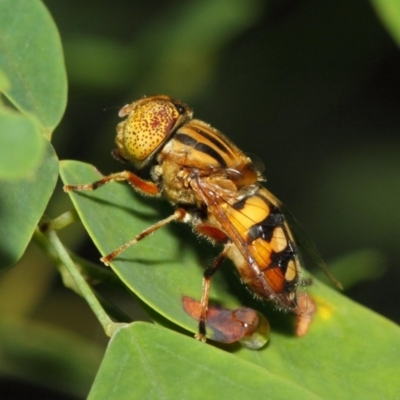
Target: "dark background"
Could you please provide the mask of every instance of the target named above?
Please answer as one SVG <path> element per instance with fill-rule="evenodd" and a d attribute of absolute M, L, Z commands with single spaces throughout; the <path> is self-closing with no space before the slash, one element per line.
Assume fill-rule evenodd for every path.
<path fill-rule="evenodd" d="M 234 140 L 246 152 L 257 155 L 265 165 L 268 188 L 281 199 L 301 222 L 302 227 L 315 242 L 328 263 L 334 265 L 337 260 L 368 249 L 363 262 L 352 270 L 351 262 L 338 278 L 352 283 L 347 295 L 396 321 L 400 321 L 398 304 L 399 270 L 398 230 L 400 225 L 398 202 L 400 191 L 400 112 L 400 52 L 369 2 L 361 0 L 317 1 L 214 1 L 119 1 L 90 2 L 46 0 L 47 5 L 59 28 L 64 47 L 69 79 L 69 102 L 64 120 L 54 135 L 54 145 L 61 159 L 71 158 L 93 163 L 105 174 L 122 168 L 108 155 L 113 147 L 118 108 L 145 95 L 164 93 L 181 99 L 194 108 L 196 117 L 211 123 Z"/>

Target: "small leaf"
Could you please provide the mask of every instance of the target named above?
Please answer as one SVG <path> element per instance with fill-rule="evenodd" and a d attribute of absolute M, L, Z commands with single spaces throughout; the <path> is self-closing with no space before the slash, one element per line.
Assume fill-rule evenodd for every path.
<path fill-rule="evenodd" d="M 43 156 L 44 144 L 40 130 L 38 126 L 31 118 L 7 109 L 0 109 L 0 179 L 11 179 L 20 178 L 28 174 L 31 170 L 36 168 Z"/>
<path fill-rule="evenodd" d="M 26 1 L 22 0 L 0 0 L 0 67 L 10 82 L 11 86 L 3 92 L 8 98 L 21 112 L 35 115 L 48 137 L 60 121 L 65 108 L 67 91 L 66 75 L 61 44 L 57 29 L 51 17 L 42 2 L 37 0 Z"/>
<path fill-rule="evenodd" d="M 45 150 L 43 158 L 37 168 L 32 170 L 29 175 L 21 179 L 10 181 L 1 180 L 0 185 L 0 218 L 1 222 L 0 227 L 0 270 L 17 262 L 22 255 L 32 236 L 33 232 L 44 212 L 55 186 L 58 175 L 58 161 L 53 148 L 49 142 L 42 137 L 43 145 Z"/>

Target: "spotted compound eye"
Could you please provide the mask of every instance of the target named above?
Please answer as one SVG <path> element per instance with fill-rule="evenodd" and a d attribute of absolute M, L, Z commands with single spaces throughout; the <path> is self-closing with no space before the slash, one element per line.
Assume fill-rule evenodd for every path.
<path fill-rule="evenodd" d="M 155 96 L 146 98 L 125 106 L 119 112 L 120 117 L 127 116 L 126 120 L 117 125 L 117 130 L 116 143 L 121 157 L 130 161 L 138 167 L 144 166 L 174 131 L 179 126 L 192 115 L 190 109 L 182 103 L 174 101 L 166 96 Z"/>

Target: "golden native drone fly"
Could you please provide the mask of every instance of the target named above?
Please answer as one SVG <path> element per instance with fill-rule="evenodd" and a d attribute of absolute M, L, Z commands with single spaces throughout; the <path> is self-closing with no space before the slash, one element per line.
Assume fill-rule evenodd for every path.
<path fill-rule="evenodd" d="M 295 241 L 279 202 L 271 193 L 260 184 L 264 179 L 252 160 L 219 131 L 202 121 L 192 118 L 193 111 L 182 102 L 163 95 L 144 98 L 123 107 L 118 115 L 127 118 L 117 126 L 116 146 L 112 156 L 122 161 L 130 162 L 138 169 L 148 166 L 151 172 L 151 180 L 144 180 L 134 173 L 127 171 L 112 174 L 92 184 L 69 185 L 64 187 L 65 191 L 94 190 L 111 181 L 126 181 L 142 194 L 153 196 L 163 196 L 176 207 L 173 214 L 143 231 L 132 240 L 102 258 L 106 266 L 124 250 L 163 226 L 173 221 L 180 221 L 190 224 L 196 233 L 222 245 L 223 249 L 213 263 L 204 273 L 197 339 L 205 341 L 209 293 L 212 276 L 226 258 L 231 259 L 238 271 L 242 280 L 256 295 L 273 302 L 281 309 L 307 315 L 310 321 L 315 308 L 312 300 L 297 295 L 297 288 L 303 281 L 301 274 L 301 263 Z M 303 334 L 301 330 L 307 331 L 309 322 L 296 333 Z"/>

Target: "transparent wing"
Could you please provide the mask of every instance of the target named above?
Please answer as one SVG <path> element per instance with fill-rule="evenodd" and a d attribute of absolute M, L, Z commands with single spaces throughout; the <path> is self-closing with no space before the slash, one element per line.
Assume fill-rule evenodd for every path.
<path fill-rule="evenodd" d="M 313 241 L 307 234 L 301 226 L 297 219 L 293 215 L 287 207 L 278 199 L 274 195 L 268 191 L 271 198 L 275 203 L 283 212 L 287 220 L 288 225 L 290 225 L 289 231 L 293 232 L 294 236 L 293 240 L 302 251 L 309 256 L 318 268 L 320 268 L 338 289 L 343 290 L 343 287 L 340 281 L 337 280 L 331 273 L 328 266 L 324 260 L 320 252 L 317 247 Z M 300 264 L 304 265 L 303 260 Z M 300 258 L 301 260 L 301 253 Z"/>
<path fill-rule="evenodd" d="M 208 210 L 212 210 L 213 216 L 217 220 L 246 261 L 254 276 L 262 287 L 263 297 L 267 299 L 272 300 L 281 308 L 285 310 L 289 310 L 296 313 L 299 312 L 295 300 L 288 295 L 295 290 L 287 291 L 279 290 L 270 283 L 275 280 L 272 279 L 268 282 L 256 259 L 264 259 L 266 265 L 268 264 L 271 257 L 272 250 L 268 243 L 259 244 L 250 251 L 249 245 L 243 238 L 243 232 L 247 232 L 248 226 L 258 224 L 260 221 L 252 217 L 251 213 L 242 213 L 233 205 L 232 200 L 238 199 L 230 193 L 225 194 L 216 188 L 211 183 L 198 178 L 194 183 L 195 189 L 202 197 L 204 202 L 207 206 Z M 269 271 L 270 274 L 277 274 L 275 281 L 285 280 L 280 269 L 276 268 Z M 253 191 L 259 188 L 256 186 L 248 186 L 249 195 Z M 295 262 L 299 264 L 300 270 L 300 260 L 296 258 Z M 274 237 L 277 241 L 285 238 Z M 255 203 L 252 207 L 256 208 L 257 204 Z M 258 215 L 257 210 L 254 210 L 256 215 Z"/>

